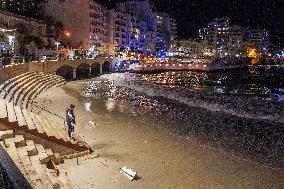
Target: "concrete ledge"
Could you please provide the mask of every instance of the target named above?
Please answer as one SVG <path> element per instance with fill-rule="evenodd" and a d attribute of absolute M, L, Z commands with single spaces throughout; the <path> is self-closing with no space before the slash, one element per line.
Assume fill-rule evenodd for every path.
<path fill-rule="evenodd" d="M 52 61 L 42 62 L 34 62 L 22 64 L 19 64 L 10 66 L 0 69 L 0 83 L 4 83 L 3 82 L 21 74 L 28 72 L 41 72 L 54 74 L 59 68 L 65 65 L 72 67 L 74 69 L 83 64 L 87 64 L 90 66 L 94 64 L 95 63 L 99 63 L 100 65 L 104 64 L 105 61 L 113 62 L 113 59 L 100 57 L 99 58 L 91 59 L 85 59 L 67 60 Z"/>

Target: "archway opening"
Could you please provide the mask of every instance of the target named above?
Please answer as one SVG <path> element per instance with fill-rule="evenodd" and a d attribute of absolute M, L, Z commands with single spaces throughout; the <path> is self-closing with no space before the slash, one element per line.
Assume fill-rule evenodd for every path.
<path fill-rule="evenodd" d="M 85 79 L 90 77 L 90 66 L 87 64 L 81 64 L 83 65 L 79 65 L 76 70 L 76 79 Z"/>
<path fill-rule="evenodd" d="M 92 73 L 91 71 L 92 76 L 99 76 L 100 74 L 100 64 L 97 62 L 96 62 L 92 64 L 91 67 Z"/>
<path fill-rule="evenodd" d="M 56 74 L 60 76 L 64 77 L 65 80 L 69 81 L 73 79 L 73 68 L 71 66 L 65 65 L 57 69 Z"/>
<path fill-rule="evenodd" d="M 102 72 L 105 73 L 109 73 L 111 70 L 111 62 L 107 61 L 106 60 L 102 66 Z"/>

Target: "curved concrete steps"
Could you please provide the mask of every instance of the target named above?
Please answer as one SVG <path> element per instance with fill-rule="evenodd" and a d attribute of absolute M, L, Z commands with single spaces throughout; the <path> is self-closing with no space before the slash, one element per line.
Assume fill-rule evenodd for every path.
<path fill-rule="evenodd" d="M 8 100 L 9 101 L 13 100 L 11 99 L 12 97 L 11 98 L 12 95 L 15 100 L 18 100 L 20 94 L 24 92 L 27 88 L 35 86 L 42 81 L 44 82 L 45 80 L 43 79 L 49 79 L 50 77 L 48 75 L 44 74 L 39 74 L 35 77 L 34 77 L 28 81 L 23 82 L 17 85 L 17 89 L 16 87 L 9 95 L 10 97 Z"/>
<path fill-rule="evenodd" d="M 26 107 L 27 107 L 30 100 L 33 100 L 30 98 L 34 98 L 43 91 L 48 89 L 54 86 L 58 86 L 62 85 L 66 83 L 64 79 L 60 76 L 38 72 L 40 73 L 34 72 L 28 72 L 30 73 L 20 75 L 23 77 L 17 77 L 17 79 L 13 79 L 13 78 L 1 85 L 2 87 L 0 90 L 1 91 L 0 95 L 0 99 L 1 97 L 9 102 L 13 101 L 14 104 L 20 105 Z"/>
<path fill-rule="evenodd" d="M 18 130 L 53 143 L 72 149 L 79 152 L 89 151 L 90 149 L 87 144 L 83 142 L 78 140 L 78 142 L 68 141 L 67 132 L 64 126 L 60 126 L 60 124 L 50 122 L 42 117 L 33 113 L 33 112 L 27 110 L 28 105 L 32 99 L 33 99 L 43 91 L 53 87 L 59 86 L 65 84 L 66 82 L 62 77 L 50 74 L 40 73 L 34 72 L 30 72 L 16 77 L 16 79 L 11 79 L 2 86 L 4 91 L 9 90 L 10 93 L 3 98 L 0 97 L 0 121 L 4 121 L 9 128 Z"/>
<path fill-rule="evenodd" d="M 31 74 L 32 73 L 34 72 L 27 72 L 22 74 L 21 74 L 10 79 L 6 81 L 2 84 L 0 86 L 0 90 L 2 93 L 2 89 L 6 88 L 9 84 L 16 81 L 17 79 L 26 77 L 27 76 Z"/>
<path fill-rule="evenodd" d="M 33 83 L 33 82 L 39 78 L 44 77 L 44 74 L 40 73 L 33 73 L 29 75 L 28 78 L 23 79 L 23 78 L 18 79 L 21 81 L 12 82 L 8 87 L 6 87 L 3 91 L 4 94 L 1 94 L 1 96 L 9 101 L 11 101 L 11 98 L 13 98 L 16 92 L 19 91 L 20 91 L 25 88 L 25 85 Z"/>
<path fill-rule="evenodd" d="M 22 109 L 18 106 L 14 106 L 11 102 L 6 102 L 3 107 L 0 108 L 2 113 L 1 112 L 2 118 L 1 120 L 5 120 L 7 125 L 9 125 L 9 128 L 24 131 L 24 132 L 41 138 L 53 143 L 78 151 L 88 151 L 89 149 L 88 145 L 79 138 L 75 141 L 69 141 L 67 136 L 67 132 L 64 126 L 55 122 L 49 121 L 42 117 L 31 112 L 26 109 Z"/>
<path fill-rule="evenodd" d="M 16 103 L 18 104 L 21 103 L 20 105 L 24 108 L 28 108 L 30 101 L 37 97 L 40 93 L 47 90 L 52 87 L 55 87 L 63 85 L 67 82 L 66 81 L 61 79 L 57 79 L 55 80 L 49 81 L 44 84 L 33 89 L 29 91 L 26 94 L 22 95 L 22 98 L 19 98 Z"/>
<path fill-rule="evenodd" d="M 59 188 L 65 188 L 72 189 L 73 188 L 68 177 L 66 176 L 66 172 L 63 168 L 58 162 L 60 162 L 61 157 L 54 153 L 49 149 L 45 149 L 41 144 L 36 144 L 31 140 L 27 140 L 21 135 L 15 135 L 11 129 L 6 131 L 0 131 L 1 144 L 4 148 L 10 157 L 14 162 L 23 175 L 27 180 L 30 184 L 32 188 L 42 189 Z"/>
<path fill-rule="evenodd" d="M 1 92 L 0 97 L 5 98 L 5 96 L 9 93 L 11 89 L 15 87 L 15 86 L 23 81 L 27 81 L 31 79 L 34 75 L 37 75 L 37 72 L 28 72 L 30 73 L 23 75 L 25 76 L 19 77 L 16 78 L 18 79 L 13 79 L 13 78 L 7 81 L 7 83 L 3 83 L 5 84 L 1 87 Z"/>

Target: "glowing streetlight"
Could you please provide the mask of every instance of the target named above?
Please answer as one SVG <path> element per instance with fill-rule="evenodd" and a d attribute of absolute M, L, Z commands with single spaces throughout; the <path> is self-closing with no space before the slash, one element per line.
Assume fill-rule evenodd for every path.
<path fill-rule="evenodd" d="M 58 52 L 59 48 L 60 43 L 59 42 L 55 42 L 56 48 Z"/>
<path fill-rule="evenodd" d="M 71 35 L 71 33 L 67 31 L 66 32 L 65 30 L 64 35 L 69 38 Z"/>

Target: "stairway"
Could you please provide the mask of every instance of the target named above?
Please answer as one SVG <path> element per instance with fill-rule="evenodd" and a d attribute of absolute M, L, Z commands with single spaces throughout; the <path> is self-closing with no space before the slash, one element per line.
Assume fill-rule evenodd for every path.
<path fill-rule="evenodd" d="M 4 99 L 9 102 L 11 102 L 15 105 L 18 105 L 24 108 L 28 108 L 28 103 L 33 99 L 39 94 L 45 90 L 47 90 L 52 87 L 57 87 L 66 83 L 64 79 L 60 76 L 39 72 L 30 72 L 23 74 L 14 78 L 10 79 L 0 86 L 0 98 Z"/>
<path fill-rule="evenodd" d="M 67 133 L 65 125 L 49 121 L 45 119 L 45 118 L 35 114 L 27 109 L 29 105 L 29 102 L 42 92 L 52 87 L 56 87 L 62 85 L 66 83 L 64 79 L 60 76 L 38 72 L 29 72 L 11 79 L 2 84 L 0 90 L 0 122 L 3 122 L 8 128 L 6 129 L 12 129 L 16 131 L 23 131 L 19 134 L 23 134 L 26 138 L 31 135 L 36 137 L 66 148 L 70 149 L 70 151 L 75 151 L 82 155 L 82 153 L 87 153 L 91 150 L 86 143 L 78 136 L 75 142 L 68 140 Z M 52 150 L 56 150 L 55 146 Z M 63 155 L 68 155 L 66 154 L 60 154 Z"/>
<path fill-rule="evenodd" d="M 71 189 L 73 188 L 67 176 L 66 175 L 66 171 L 62 167 L 59 162 L 62 162 L 61 158 L 59 154 L 54 154 L 51 149 L 46 149 L 40 144 L 36 144 L 31 140 L 27 140 L 21 135 L 14 135 L 14 133 L 11 129 L 6 131 L 0 131 L 1 146 L 3 146 L 10 157 L 14 162 L 23 175 L 30 184 L 32 188 L 40 189 L 61 188 Z"/>

